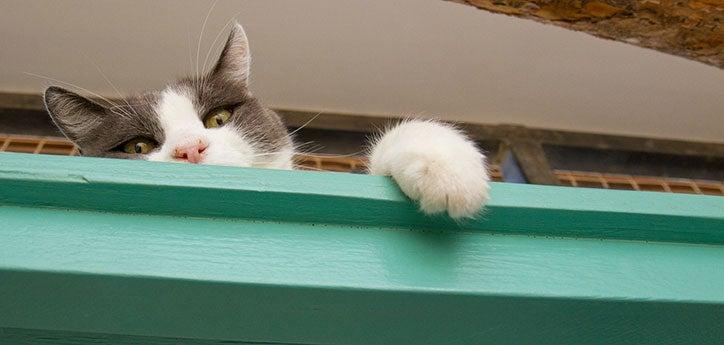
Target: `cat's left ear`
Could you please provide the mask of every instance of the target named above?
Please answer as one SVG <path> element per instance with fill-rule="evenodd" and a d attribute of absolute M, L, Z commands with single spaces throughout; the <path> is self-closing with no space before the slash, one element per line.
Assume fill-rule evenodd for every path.
<path fill-rule="evenodd" d="M 250 68 L 251 58 L 247 36 L 243 28 L 238 22 L 233 27 L 219 59 L 210 73 L 211 77 L 221 77 L 228 81 L 240 83 L 244 86 L 247 86 L 250 73 Z"/>
<path fill-rule="evenodd" d="M 102 126 L 108 112 L 106 108 L 92 100 L 84 97 L 78 94 L 60 87 L 52 86 L 47 88 L 44 94 L 44 101 L 48 112 L 52 120 L 65 136 L 83 149 L 82 150 L 86 148 L 87 140 L 94 137 L 93 133 L 97 133 Z"/>

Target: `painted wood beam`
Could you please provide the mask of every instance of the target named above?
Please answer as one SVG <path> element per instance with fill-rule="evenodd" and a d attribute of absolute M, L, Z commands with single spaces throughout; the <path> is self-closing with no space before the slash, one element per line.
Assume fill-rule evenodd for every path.
<path fill-rule="evenodd" d="M 215 344 L 225 342 L 262 344 L 632 343 L 714 343 L 724 337 L 724 289 L 724 198 L 715 197 L 506 184 L 493 184 L 493 200 L 479 220 L 457 223 L 443 217 L 426 217 L 401 193 L 390 178 L 348 174 L 248 169 L 89 158 L 14 154 L 0 155 L 0 343 L 54 342 L 58 343 Z"/>
<path fill-rule="evenodd" d="M 614 40 L 675 55 L 724 69 L 724 0 L 686 0 L 682 1 L 666 0 L 483 0 L 445 0 L 467 5 L 491 12 L 532 20 L 590 34 L 602 38 Z"/>

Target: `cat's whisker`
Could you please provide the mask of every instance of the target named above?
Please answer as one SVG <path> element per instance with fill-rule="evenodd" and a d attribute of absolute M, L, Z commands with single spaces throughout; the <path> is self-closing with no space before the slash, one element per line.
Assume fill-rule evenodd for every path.
<path fill-rule="evenodd" d="M 330 155 L 322 154 L 314 155 L 313 152 L 302 152 L 295 150 L 294 151 L 293 150 L 295 157 L 296 160 L 296 155 L 300 155 L 299 154 L 308 156 L 325 157 L 329 158 L 340 157 L 344 157 L 342 156 L 337 156 L 329 154 Z M 256 154 L 250 156 L 248 157 L 254 158 L 259 157 L 270 156 L 289 153 L 288 152 L 290 151 L 284 150 L 281 151 L 267 152 Z"/>
<path fill-rule="evenodd" d="M 127 105 L 128 105 L 129 110 L 135 114 L 135 115 L 140 117 L 140 116 L 133 107 L 125 98 L 121 93 L 119 90 L 111 81 L 103 71 L 100 66 L 96 63 L 94 61 L 90 60 L 88 56 L 86 56 L 86 59 L 94 65 L 103 78 L 114 90 L 120 99 Z M 119 110 L 123 108 L 119 107 L 118 107 Z"/>
<path fill-rule="evenodd" d="M 187 28 L 187 37 L 189 64 L 188 68 L 189 70 L 188 75 L 190 76 L 189 79 L 194 87 L 197 87 L 196 83 L 197 77 L 193 70 L 194 69 L 193 52 L 193 47 L 192 37 L 190 29 Z"/>
<path fill-rule="evenodd" d="M 219 39 L 226 30 L 228 26 L 232 23 L 241 12 L 238 12 L 232 16 L 225 24 L 216 36 L 212 42 L 205 56 L 204 61 L 202 67 L 202 72 L 206 72 L 208 60 L 213 50 Z"/>
<path fill-rule="evenodd" d="M 296 150 L 300 149 L 305 146 L 307 146 L 313 144 L 317 144 L 317 142 L 313 141 L 306 141 L 308 142 L 300 143 L 295 143 L 294 145 L 294 149 Z"/>
<path fill-rule="evenodd" d="M 287 150 L 283 150 L 279 151 L 267 152 L 251 155 L 250 157 L 258 157 L 274 155 L 283 154 L 290 152 Z M 299 154 L 299 152 L 295 151 L 293 151 L 294 155 Z"/>
<path fill-rule="evenodd" d="M 366 150 L 358 150 L 360 151 L 353 152 L 353 153 L 340 155 L 336 154 L 326 154 L 322 153 L 304 152 L 297 152 L 295 153 L 305 155 L 307 156 L 323 158 L 341 158 L 358 157 L 362 157 L 364 154 Z"/>
<path fill-rule="evenodd" d="M 151 104 L 150 100 L 146 102 L 140 103 L 127 103 L 127 105 L 132 106 L 142 106 Z M 125 106 L 123 105 L 113 105 L 115 106 L 110 106 L 109 109 L 121 109 Z"/>
<path fill-rule="evenodd" d="M 271 152 L 256 154 L 249 156 L 250 157 L 254 158 L 258 157 L 271 156 L 281 154 L 285 152 L 286 151 L 278 151 L 276 152 Z"/>
<path fill-rule="evenodd" d="M 213 10 L 218 2 L 218 0 L 214 0 L 205 17 L 203 21 L 202 25 L 197 44 L 196 61 L 196 75 L 200 77 L 203 71 L 199 71 L 200 53 L 200 49 L 206 25 L 211 14 Z M 204 79 L 201 79 L 201 85 L 203 88 Z"/>
<path fill-rule="evenodd" d="M 321 150 L 325 149 L 325 147 L 313 141 L 311 141 L 301 144 L 294 144 L 293 148 L 295 153 L 295 154 L 299 154 L 314 153 Z M 302 149 L 306 149 L 303 152 Z"/>
<path fill-rule="evenodd" d="M 23 72 L 24 74 L 39 78 L 44 79 L 51 81 L 73 88 L 83 91 L 107 103 L 107 106 L 113 106 L 120 107 L 117 103 L 113 102 L 107 98 L 97 93 L 72 83 L 63 81 L 58 79 L 42 75 L 29 72 Z M 131 115 L 127 113 L 119 114 L 112 110 L 112 112 L 126 117 Z"/>
<path fill-rule="evenodd" d="M 303 156 L 312 157 L 312 154 L 320 151 L 324 149 L 325 148 L 321 146 L 317 146 L 312 148 L 308 151 L 300 152 L 302 151 L 295 151 L 295 154 L 298 156 Z"/>
<path fill-rule="evenodd" d="M 299 164 L 293 164 L 293 167 L 298 170 L 307 170 L 323 172 L 330 172 L 330 170 L 320 169 L 322 168 L 313 167 L 305 165 Z"/>
<path fill-rule="evenodd" d="M 316 142 L 311 141 L 303 144 L 294 144 L 294 145 L 293 149 L 295 153 L 314 152 L 324 149 L 325 148 L 321 145 L 317 144 Z M 302 151 L 303 149 L 306 150 L 308 149 L 310 151 Z"/>
<path fill-rule="evenodd" d="M 146 101 L 144 102 L 137 102 L 131 103 L 129 102 L 125 99 L 123 99 L 126 105 L 130 107 L 134 107 L 149 106 L 156 103 L 152 100 L 148 98 L 152 95 L 148 93 L 144 93 L 137 96 L 139 97 L 136 98 L 141 98 Z M 108 107 L 111 110 L 117 109 L 122 110 L 124 107 L 124 105 L 116 105 Z M 135 110 L 134 113 L 138 114 Z"/>
<path fill-rule="evenodd" d="M 300 130 L 304 128 L 321 115 L 321 112 L 315 115 L 309 120 L 307 121 L 299 127 L 297 128 L 293 131 L 289 133 L 289 136 L 292 136 Z"/>

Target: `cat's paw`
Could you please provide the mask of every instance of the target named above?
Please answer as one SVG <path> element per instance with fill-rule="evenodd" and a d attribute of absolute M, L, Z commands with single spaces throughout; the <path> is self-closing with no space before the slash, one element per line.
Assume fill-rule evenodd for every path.
<path fill-rule="evenodd" d="M 458 219 L 475 217 L 482 209 L 489 197 L 489 177 L 486 166 L 485 157 L 463 133 L 449 125 L 431 121 L 412 120 L 403 122 L 387 131 L 374 145 L 369 158 L 369 170 L 372 175 L 391 175 L 407 196 L 419 202 L 420 208 L 425 214 L 435 214 L 445 212 L 452 218 Z"/>

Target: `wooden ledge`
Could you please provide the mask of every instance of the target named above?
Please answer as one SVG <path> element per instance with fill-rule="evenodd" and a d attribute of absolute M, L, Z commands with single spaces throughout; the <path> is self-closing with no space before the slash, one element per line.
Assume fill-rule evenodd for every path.
<path fill-rule="evenodd" d="M 534 235 L 724 244 L 724 198 L 717 197 L 558 187 L 501 183 L 493 183 L 491 202 L 479 219 L 456 223 L 445 217 L 427 217 L 419 213 L 416 206 L 405 197 L 390 178 L 344 173 L 243 169 L 232 167 L 200 166 L 78 157 L 67 157 L 5 153 L 0 155 L 0 182 L 3 186 L 0 202 L 8 204 L 53 207 L 127 213 L 159 214 L 188 217 L 214 217 L 365 226 L 399 227 L 411 229 L 443 231 L 485 231 Z"/>
<path fill-rule="evenodd" d="M 490 208 L 482 220 L 461 224 L 420 215 L 389 178 L 335 173 L 296 172 L 182 165 L 102 159 L 0 153 L 0 343 L 174 343 L 331 344 L 618 343 L 655 344 L 675 342 L 712 343 L 724 337 L 721 321 L 724 317 L 724 251 L 722 245 L 724 198 L 701 196 L 502 184 L 495 184 Z"/>

